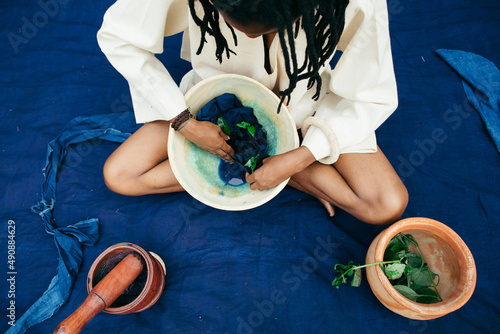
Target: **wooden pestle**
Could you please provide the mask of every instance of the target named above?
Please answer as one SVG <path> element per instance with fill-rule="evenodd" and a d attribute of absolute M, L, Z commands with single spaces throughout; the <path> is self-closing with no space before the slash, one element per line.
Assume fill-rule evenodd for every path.
<path fill-rule="evenodd" d="M 74 334 L 79 333 L 90 320 L 101 311 L 112 304 L 130 285 L 139 275 L 143 269 L 143 263 L 139 254 L 135 253 L 129 254 L 116 265 L 92 290 L 81 306 L 67 318 L 56 327 L 53 334 Z"/>

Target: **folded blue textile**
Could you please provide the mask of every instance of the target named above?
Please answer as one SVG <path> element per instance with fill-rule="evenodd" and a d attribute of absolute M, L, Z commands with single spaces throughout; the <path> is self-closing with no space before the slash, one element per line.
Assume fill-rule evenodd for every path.
<path fill-rule="evenodd" d="M 67 149 L 70 145 L 94 139 L 99 139 L 117 142 L 122 142 L 131 135 L 110 127 L 111 124 L 123 128 L 131 128 L 130 124 L 134 123 L 133 113 L 124 113 L 120 114 L 110 114 L 87 117 L 78 117 L 69 122 L 58 137 L 49 143 L 45 169 L 45 176 L 42 185 L 42 200 L 31 209 L 43 219 L 47 233 L 54 235 L 54 239 L 59 253 L 58 273 L 52 280 L 48 288 L 40 298 L 16 321 L 15 326 L 10 327 L 6 334 L 23 333 L 31 327 L 53 316 L 70 296 L 73 285 L 83 259 L 82 245 L 92 246 L 99 240 L 99 219 L 93 218 L 63 227 L 56 228 L 52 213 L 55 204 L 57 176 L 58 170 L 62 163 Z"/>
<path fill-rule="evenodd" d="M 234 150 L 235 156 L 235 162 L 233 163 L 222 161 L 220 169 L 221 178 L 231 185 L 238 185 L 244 182 L 246 172 L 251 173 L 262 165 L 262 160 L 266 158 L 267 142 L 267 137 L 264 130 L 253 113 L 253 109 L 244 107 L 239 100 L 234 94 L 225 93 L 215 98 L 203 106 L 197 114 L 198 121 L 208 121 L 220 126 L 224 133 L 230 136 L 228 143 Z M 240 183 L 233 180 L 241 180 Z"/>
<path fill-rule="evenodd" d="M 439 49 L 435 52 L 442 58 L 463 78 L 463 84 L 466 95 L 468 99 L 473 106 L 479 113 L 499 153 L 500 153 L 500 72 L 496 66 L 488 60 L 480 56 L 473 53 L 456 50 Z"/>

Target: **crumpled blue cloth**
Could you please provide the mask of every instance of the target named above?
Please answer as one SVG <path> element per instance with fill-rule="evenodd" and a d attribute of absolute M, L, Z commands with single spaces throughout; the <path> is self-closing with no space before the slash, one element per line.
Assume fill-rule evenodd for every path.
<path fill-rule="evenodd" d="M 57 275 L 53 278 L 48 288 L 38 300 L 16 321 L 14 326 L 10 327 L 6 334 L 23 333 L 31 327 L 49 318 L 56 313 L 69 297 L 76 277 L 83 259 L 82 245 L 92 246 L 99 240 L 99 221 L 96 217 L 63 227 L 56 227 L 52 213 L 55 203 L 57 176 L 58 170 L 62 163 L 68 146 L 93 139 L 99 139 L 122 143 L 131 134 L 111 128 L 111 123 L 115 127 L 134 130 L 131 124 L 135 125 L 133 113 L 112 114 L 98 115 L 87 117 L 78 117 L 69 122 L 58 136 L 48 144 L 48 149 L 44 171 L 45 175 L 41 190 L 42 200 L 31 209 L 43 219 L 46 232 L 53 235 L 59 254 L 59 262 Z"/>
<path fill-rule="evenodd" d="M 235 163 L 230 163 L 223 161 L 221 167 L 221 177 L 227 182 L 232 179 L 237 178 L 244 181 L 246 172 L 251 173 L 257 169 L 262 165 L 262 160 L 266 158 L 267 142 L 267 136 L 262 126 L 258 121 L 251 108 L 244 107 L 237 97 L 233 94 L 225 93 L 213 99 L 202 107 L 197 115 L 197 120 L 202 121 L 208 121 L 220 126 L 225 133 L 230 136 L 228 143 L 233 149 L 235 153 Z"/>
<path fill-rule="evenodd" d="M 480 56 L 473 53 L 455 50 L 440 49 L 436 51 L 438 55 L 450 65 L 463 79 L 463 85 L 467 98 L 480 115 L 499 153 L 500 153 L 500 72 L 496 66 L 488 60 Z"/>

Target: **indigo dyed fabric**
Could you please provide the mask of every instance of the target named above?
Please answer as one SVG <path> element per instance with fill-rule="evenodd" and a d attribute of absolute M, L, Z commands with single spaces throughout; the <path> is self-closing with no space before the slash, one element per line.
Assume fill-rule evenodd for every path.
<path fill-rule="evenodd" d="M 7 332 L 8 334 L 23 333 L 29 328 L 50 317 L 67 301 L 71 292 L 75 278 L 79 271 L 83 258 L 82 245 L 92 246 L 99 240 L 99 220 L 95 218 L 85 220 L 66 227 L 56 227 L 52 213 L 56 202 L 57 174 L 67 150 L 70 145 L 95 139 L 122 142 L 131 134 L 121 132 L 108 127 L 111 119 L 114 125 L 123 127 L 124 118 L 128 124 L 133 118 L 115 115 L 99 115 L 88 117 L 79 117 L 69 122 L 60 135 L 48 144 L 46 163 L 44 170 L 44 179 L 42 185 L 42 200 L 31 209 L 41 217 L 45 224 L 45 231 L 54 236 L 54 240 L 58 250 L 59 258 L 58 272 L 41 298 L 37 300 Z"/>
<path fill-rule="evenodd" d="M 496 333 L 500 327 L 500 295 L 496 278 L 500 260 L 495 251 L 500 242 L 500 157 L 482 118 L 469 101 L 459 75 L 436 53 L 436 49 L 461 50 L 484 57 L 498 66 L 500 62 L 500 2 L 487 0 L 388 1 L 391 41 L 399 98 L 398 110 L 377 130 L 377 143 L 407 187 L 410 200 L 403 217 L 429 217 L 447 224 L 462 238 L 472 252 L 477 268 L 477 284 L 472 298 L 460 309 L 442 318 L 425 321 L 409 320 L 386 309 L 373 294 L 364 275 L 360 287 L 331 288 L 335 263 L 364 263 L 369 244 L 385 226 L 368 226 L 339 209 L 331 219 L 318 199 L 288 186 L 273 199 L 260 207 L 240 212 L 221 211 L 202 204 L 185 192 L 135 197 L 122 196 L 108 190 L 102 177 L 103 164 L 120 143 L 89 137 L 66 147 L 57 165 L 57 187 L 49 227 L 61 232 L 61 239 L 71 240 L 70 256 L 81 257 L 78 274 L 71 269 L 77 260 L 58 270 L 59 259 L 67 256 L 55 243 L 55 236 L 46 232 L 46 221 L 31 210 L 44 197 L 50 207 L 50 196 L 40 188 L 46 177 L 47 145 L 70 128 L 91 133 L 113 129 L 124 134 L 136 131 L 128 84 L 110 64 L 97 46 L 96 35 L 106 10 L 115 1 L 5 0 L 0 2 L 0 179 L 0 257 L 2 262 L 0 288 L 0 334 L 11 328 L 8 308 L 14 301 L 13 314 L 16 326 L 22 326 L 20 318 L 42 296 L 60 270 L 74 274 L 74 283 L 64 289 L 69 298 L 52 317 L 28 329 L 27 334 L 51 334 L 57 325 L 77 309 L 87 297 L 86 278 L 93 261 L 109 246 L 129 241 L 161 256 L 167 269 L 165 290 L 155 305 L 143 312 L 125 315 L 99 313 L 82 329 L 81 334 L 243 333 L 264 334 L 288 333 L 395 334 Z M 179 58 L 182 35 L 165 38 L 163 54 L 157 55 L 178 83 L 191 66 Z M 7 282 L 8 221 L 15 222 L 15 285 Z M 99 219 L 99 239 L 82 236 L 95 234 L 91 228 L 82 230 L 77 223 Z M 107 115 L 96 123 L 83 121 L 97 115 Z M 79 116 L 81 121 L 66 125 Z"/>
<path fill-rule="evenodd" d="M 226 142 L 233 148 L 235 157 L 235 162 L 231 163 L 223 161 L 222 173 L 221 177 L 226 180 L 230 180 L 234 178 L 239 178 L 245 181 L 245 172 L 252 173 L 262 165 L 262 160 L 266 158 L 267 142 L 267 137 L 265 132 L 255 116 L 252 109 L 243 106 L 237 97 L 233 94 L 225 93 L 215 98 L 202 107 L 197 114 L 197 120 L 202 121 L 208 121 L 213 123 L 219 125 L 225 134 L 229 135 L 230 139 Z"/>
<path fill-rule="evenodd" d="M 468 52 L 456 50 L 445 50 L 441 49 L 436 51 L 452 68 L 454 68 L 463 79 L 463 84 L 465 92 L 469 101 L 479 113 L 499 153 L 500 153 L 500 72 L 496 66 L 488 60 L 478 55 Z"/>

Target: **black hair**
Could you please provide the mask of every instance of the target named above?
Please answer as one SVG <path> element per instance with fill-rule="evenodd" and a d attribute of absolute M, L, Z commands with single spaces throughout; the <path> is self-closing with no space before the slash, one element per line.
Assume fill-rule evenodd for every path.
<path fill-rule="evenodd" d="M 284 55 L 286 72 L 290 82 L 288 88 L 279 92 L 281 96 L 281 104 L 287 97 L 288 101 L 298 81 L 308 79 L 307 89 L 311 89 L 316 83 L 316 92 L 313 97 L 314 101 L 319 98 L 322 83 L 319 70 L 331 56 L 334 52 L 345 24 L 345 10 L 349 0 L 189 0 L 190 10 L 194 21 L 201 29 L 201 39 L 197 54 L 201 53 L 203 46 L 206 41 L 205 37 L 207 33 L 215 38 L 216 44 L 216 56 L 218 61 L 222 63 L 222 56 L 225 52 L 227 58 L 236 53 L 229 48 L 228 44 L 219 27 L 219 10 L 223 11 L 233 19 L 244 26 L 251 23 L 258 23 L 276 26 Z M 300 67 L 297 63 L 294 40 L 298 33 L 300 28 L 304 30 L 307 41 L 304 63 Z M 195 12 L 194 1 L 199 1 L 204 9 L 204 17 L 200 19 Z M 237 39 L 233 28 L 226 23 L 231 30 L 236 46 Z"/>

